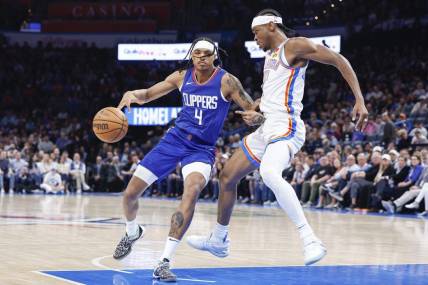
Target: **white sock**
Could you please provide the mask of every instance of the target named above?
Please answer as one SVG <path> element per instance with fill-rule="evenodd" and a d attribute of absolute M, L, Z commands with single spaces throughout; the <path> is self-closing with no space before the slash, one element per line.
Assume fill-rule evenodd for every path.
<path fill-rule="evenodd" d="M 169 262 L 174 254 L 176 249 L 180 242 L 181 241 L 172 237 L 168 237 L 166 241 L 165 247 L 162 255 L 160 259 L 160 261 L 164 261 L 165 259 Z"/>
<path fill-rule="evenodd" d="M 273 191 L 280 206 L 286 213 L 292 222 L 294 223 L 298 230 L 301 238 L 305 245 L 316 239 L 311 227 L 308 223 L 294 189 L 282 176 L 282 170 L 289 166 L 290 156 L 289 151 L 283 151 L 289 148 L 285 140 L 268 145 L 261 164 L 260 171 L 264 183 Z"/>
<path fill-rule="evenodd" d="M 139 231 L 138 225 L 136 221 L 136 219 L 135 219 L 131 221 L 126 221 L 126 232 L 129 238 L 130 237 L 134 237 L 138 235 L 138 229 Z"/>
<path fill-rule="evenodd" d="M 222 225 L 217 222 L 212 233 L 212 239 L 216 241 L 223 242 L 226 237 L 227 237 L 228 233 L 229 225 Z"/>
<path fill-rule="evenodd" d="M 304 245 L 306 245 L 317 239 L 314 234 L 312 229 L 310 225 L 306 222 L 307 223 L 300 226 L 297 226 L 297 228 L 299 232 L 300 237 L 302 240 Z"/>

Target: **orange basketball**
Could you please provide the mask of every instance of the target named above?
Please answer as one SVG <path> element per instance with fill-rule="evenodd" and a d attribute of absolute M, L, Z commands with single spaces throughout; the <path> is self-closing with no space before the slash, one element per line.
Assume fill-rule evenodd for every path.
<path fill-rule="evenodd" d="M 102 141 L 108 143 L 114 143 L 120 141 L 126 134 L 128 130 L 128 122 L 126 117 L 124 113 L 120 109 L 113 107 L 106 107 L 99 111 L 95 116 L 93 120 L 93 130 L 96 136 Z"/>

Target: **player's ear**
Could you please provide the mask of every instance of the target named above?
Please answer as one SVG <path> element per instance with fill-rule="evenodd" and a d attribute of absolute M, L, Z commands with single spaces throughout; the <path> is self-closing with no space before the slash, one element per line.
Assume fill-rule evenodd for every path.
<path fill-rule="evenodd" d="M 276 28 L 276 24 L 272 23 L 274 22 L 269 22 L 268 26 L 267 27 L 270 32 L 274 32 Z"/>

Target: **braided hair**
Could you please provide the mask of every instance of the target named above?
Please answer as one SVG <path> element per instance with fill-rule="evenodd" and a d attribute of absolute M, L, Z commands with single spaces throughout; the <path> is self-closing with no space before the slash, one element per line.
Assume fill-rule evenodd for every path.
<path fill-rule="evenodd" d="M 191 55 L 195 46 L 197 42 L 202 41 L 207 41 L 214 45 L 214 51 L 210 54 L 208 56 L 216 55 L 216 59 L 214 61 L 214 66 L 217 67 L 222 67 L 222 62 L 219 51 L 221 51 L 224 55 L 228 56 L 227 52 L 221 48 L 218 47 L 213 40 L 207 37 L 199 37 L 194 40 L 191 45 L 185 57 L 184 58 L 183 66 L 178 69 L 181 71 L 186 70 L 192 67 L 193 67 L 193 61 Z M 186 61 L 185 61 L 188 56 L 190 58 Z"/>
<path fill-rule="evenodd" d="M 283 24 L 279 23 L 276 23 L 276 24 L 279 28 L 287 37 L 292 38 L 290 37 L 295 37 L 297 33 L 296 32 L 296 31 L 287 27 Z M 282 17 L 282 16 L 278 11 L 268 8 L 270 9 L 265 9 L 259 12 L 256 16 L 266 16 L 270 15 L 283 18 Z"/>

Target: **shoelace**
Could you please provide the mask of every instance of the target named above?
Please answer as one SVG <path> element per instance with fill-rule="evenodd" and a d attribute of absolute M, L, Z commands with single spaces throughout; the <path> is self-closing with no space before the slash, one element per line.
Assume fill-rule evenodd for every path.
<path fill-rule="evenodd" d="M 159 272 L 160 276 L 163 277 L 169 276 L 173 275 L 169 272 L 169 264 L 167 263 L 163 263 L 160 265 Z"/>
<path fill-rule="evenodd" d="M 130 241 L 127 235 L 125 235 L 120 242 L 118 246 L 118 249 L 123 250 Z"/>

